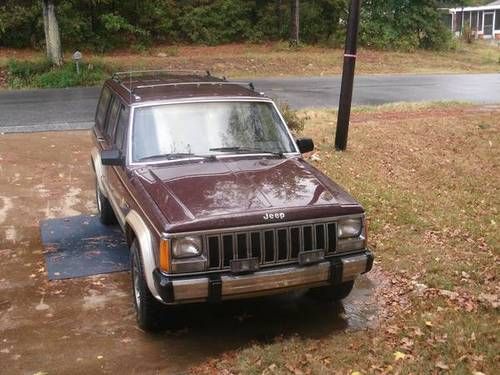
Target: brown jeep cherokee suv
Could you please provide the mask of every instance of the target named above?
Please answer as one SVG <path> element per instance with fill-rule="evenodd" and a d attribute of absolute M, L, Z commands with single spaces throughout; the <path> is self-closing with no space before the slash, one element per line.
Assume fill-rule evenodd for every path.
<path fill-rule="evenodd" d="M 232 82 L 208 74 L 148 71 L 117 73 L 104 84 L 97 108 L 93 133 L 92 165 L 96 176 L 96 197 L 100 217 L 103 224 L 120 223 L 130 247 L 133 297 L 139 326 L 145 329 L 155 329 L 162 305 L 243 298 L 284 292 L 296 289 L 308 289 L 311 296 L 324 301 L 339 300 L 348 295 L 357 276 L 371 270 L 374 255 L 367 248 L 364 209 L 349 194 L 302 158 L 300 154 L 312 151 L 314 146 L 311 139 L 294 139 L 274 102 L 254 89 L 252 84 Z"/>

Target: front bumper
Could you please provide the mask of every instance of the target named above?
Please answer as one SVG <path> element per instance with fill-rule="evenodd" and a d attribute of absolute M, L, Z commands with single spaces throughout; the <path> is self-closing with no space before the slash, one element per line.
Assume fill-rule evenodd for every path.
<path fill-rule="evenodd" d="M 156 287 L 163 302 L 169 304 L 187 303 L 244 298 L 281 293 L 295 289 L 307 288 L 332 284 L 336 285 L 353 280 L 359 275 L 371 270 L 373 263 L 373 253 L 368 250 L 359 253 L 340 256 L 325 260 L 317 264 L 305 266 L 291 265 L 261 270 L 247 275 L 221 274 L 209 274 L 205 276 L 185 277 L 174 277 L 165 275 L 156 269 L 153 274 Z"/>

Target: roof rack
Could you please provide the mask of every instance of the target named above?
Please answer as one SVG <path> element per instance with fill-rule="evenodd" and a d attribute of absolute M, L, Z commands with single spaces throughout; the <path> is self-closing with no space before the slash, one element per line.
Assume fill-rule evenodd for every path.
<path fill-rule="evenodd" d="M 211 75 L 210 71 L 190 70 L 139 70 L 137 71 L 129 71 L 117 72 L 112 75 L 112 79 L 116 82 L 121 85 L 123 89 L 127 91 L 132 99 L 132 95 L 136 101 L 140 100 L 141 98 L 136 92 L 141 89 L 173 86 L 173 87 L 189 85 L 194 85 L 198 86 L 205 85 L 229 85 L 248 86 L 251 90 L 255 91 L 255 88 L 252 82 L 234 81 L 227 81 L 226 77 L 219 78 Z M 166 78 L 181 75 L 186 75 L 201 80 L 181 82 L 169 82 L 161 81 L 162 77 Z M 137 79 L 151 77 L 151 76 L 159 81 L 158 83 L 148 83 L 147 81 L 134 87 L 131 83 L 133 78 Z M 128 80 L 130 83 L 129 87 L 125 84 Z M 206 81 L 202 79 L 206 77 Z"/>
<path fill-rule="evenodd" d="M 194 85 L 198 86 L 205 85 L 213 85 L 215 86 L 230 85 L 247 86 L 251 88 L 249 89 L 256 90 L 252 82 L 234 81 L 226 81 L 225 79 L 221 81 L 201 81 L 183 82 L 165 83 L 151 84 L 143 85 L 139 85 L 131 89 L 133 94 L 137 89 L 153 88 L 160 87 L 177 86 Z"/>
<path fill-rule="evenodd" d="M 161 76 L 176 75 L 188 75 L 203 76 L 212 77 L 210 71 L 192 70 L 168 70 L 164 69 L 162 70 L 148 70 L 126 71 L 116 72 L 112 74 L 112 79 L 118 82 L 122 82 L 125 78 L 126 79 L 138 78 L 146 76 L 151 76 L 160 78 Z"/>

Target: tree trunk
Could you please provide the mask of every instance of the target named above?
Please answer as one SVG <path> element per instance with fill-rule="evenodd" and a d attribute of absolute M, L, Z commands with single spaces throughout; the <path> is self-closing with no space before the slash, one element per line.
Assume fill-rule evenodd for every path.
<path fill-rule="evenodd" d="M 291 0 L 291 19 L 290 36 L 290 40 L 291 44 L 298 45 L 299 43 L 300 21 L 300 1 L 298 0 Z"/>
<path fill-rule="evenodd" d="M 62 51 L 61 46 L 59 29 L 55 11 L 54 0 L 42 0 L 42 7 L 44 26 L 45 37 L 46 45 L 47 57 L 53 64 L 58 66 L 62 65 Z"/>

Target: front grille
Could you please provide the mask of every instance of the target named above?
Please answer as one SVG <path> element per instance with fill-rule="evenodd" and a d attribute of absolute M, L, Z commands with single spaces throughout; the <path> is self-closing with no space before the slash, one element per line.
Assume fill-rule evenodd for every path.
<path fill-rule="evenodd" d="M 204 246 L 210 270 L 223 269 L 229 269 L 231 260 L 258 258 L 262 266 L 297 262 L 299 252 L 315 250 L 325 250 L 326 256 L 336 251 L 336 223 L 312 223 L 310 224 L 270 228 L 214 234 L 204 235 Z"/>

